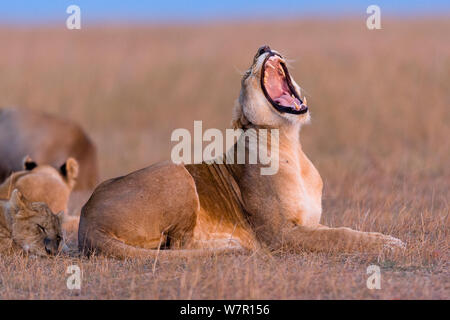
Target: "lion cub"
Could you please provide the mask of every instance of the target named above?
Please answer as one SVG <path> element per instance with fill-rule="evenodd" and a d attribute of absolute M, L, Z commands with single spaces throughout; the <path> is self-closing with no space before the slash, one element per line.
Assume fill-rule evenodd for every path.
<path fill-rule="evenodd" d="M 64 164 L 58 169 L 48 165 L 39 165 L 28 156 L 23 159 L 23 170 L 12 173 L 4 182 L 0 183 L 0 199 L 10 199 L 12 190 L 17 189 L 29 202 L 41 202 L 47 204 L 49 208 L 52 212 L 64 211 L 63 220 L 63 229 L 67 231 L 76 230 L 78 229 L 79 216 L 70 215 L 68 211 L 68 203 L 73 189 L 76 184 L 79 170 L 79 166 L 78 161 L 73 158 L 68 158 Z"/>
<path fill-rule="evenodd" d="M 21 249 L 28 253 L 41 256 L 54 255 L 58 254 L 62 246 L 63 241 L 61 224 L 62 212 L 54 214 L 46 204 L 38 202 L 30 202 L 15 188 L 9 200 L 0 200 L 0 253 L 9 253 Z"/>

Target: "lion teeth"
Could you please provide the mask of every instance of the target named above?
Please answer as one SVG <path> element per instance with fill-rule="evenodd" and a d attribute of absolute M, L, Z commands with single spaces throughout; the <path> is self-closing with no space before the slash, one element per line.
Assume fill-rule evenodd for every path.
<path fill-rule="evenodd" d="M 307 101 L 306 96 L 304 96 L 303 101 L 304 105 L 307 105 Z"/>
<path fill-rule="evenodd" d="M 298 103 L 294 101 L 295 108 L 297 111 L 300 110 L 300 106 L 297 104 Z"/>

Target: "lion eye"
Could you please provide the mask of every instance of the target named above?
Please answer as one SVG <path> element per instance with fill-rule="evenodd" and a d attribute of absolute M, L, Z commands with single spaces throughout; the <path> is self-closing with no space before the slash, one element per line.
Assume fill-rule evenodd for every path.
<path fill-rule="evenodd" d="M 46 231 L 44 227 L 38 224 L 39 225 L 37 225 L 41 232 L 46 233 Z"/>

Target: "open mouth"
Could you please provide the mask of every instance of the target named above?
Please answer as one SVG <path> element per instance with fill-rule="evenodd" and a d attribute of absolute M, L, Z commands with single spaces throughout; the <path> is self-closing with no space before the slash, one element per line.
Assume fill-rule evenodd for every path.
<path fill-rule="evenodd" d="M 274 53 L 270 53 L 266 58 L 262 66 L 261 87 L 267 99 L 280 113 L 303 114 L 307 112 L 308 108 L 305 101 L 301 100 L 291 81 L 287 68 L 284 62 L 282 61 L 280 56 Z"/>

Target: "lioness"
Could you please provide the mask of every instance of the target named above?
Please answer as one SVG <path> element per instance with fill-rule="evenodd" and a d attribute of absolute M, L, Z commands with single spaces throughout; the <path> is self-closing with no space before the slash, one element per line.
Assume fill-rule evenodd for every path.
<path fill-rule="evenodd" d="M 252 65 L 243 76 L 240 95 L 234 110 L 233 126 L 244 130 L 279 129 L 279 171 L 273 175 L 261 175 L 261 164 L 229 164 L 226 160 L 232 153 L 223 154 L 223 163 L 191 165 L 177 165 L 170 163 L 159 163 L 131 174 L 104 182 L 98 187 L 82 210 L 79 229 L 79 249 L 88 252 L 96 251 L 119 257 L 155 257 L 157 248 L 184 249 L 209 248 L 243 248 L 251 250 L 266 248 L 273 250 L 285 249 L 295 251 L 304 250 L 327 251 L 332 249 L 346 252 L 355 251 L 377 252 L 384 247 L 400 247 L 404 244 L 398 239 L 378 233 L 356 231 L 348 228 L 330 228 L 320 224 L 321 212 L 322 181 L 318 172 L 302 150 L 299 133 L 301 126 L 309 121 L 310 117 L 306 99 L 302 100 L 299 87 L 289 74 L 285 60 L 279 53 L 266 46 L 260 48 L 254 58 Z M 176 255 L 177 250 L 164 250 Z M 251 152 L 246 145 L 246 153 Z"/>
<path fill-rule="evenodd" d="M 78 222 L 78 217 L 69 217 L 67 214 L 68 210 L 67 208 L 70 194 L 76 183 L 79 169 L 78 163 L 75 159 L 69 158 L 58 170 L 49 165 L 39 165 L 30 158 L 26 157 L 23 162 L 23 169 L 10 175 L 0 186 L 0 199 L 9 200 L 14 189 L 18 189 L 23 194 L 25 198 L 32 202 L 41 202 L 47 204 L 52 212 L 65 212 L 64 221 L 68 226 Z"/>
<path fill-rule="evenodd" d="M 62 248 L 62 241 L 61 220 L 62 212 L 55 214 L 50 210 L 46 204 L 42 203 L 28 201 L 16 188 L 12 193 L 10 200 L 0 200 L 0 253 L 10 253 L 21 249 L 30 254 L 43 256 L 50 255 L 56 255 Z"/>
<path fill-rule="evenodd" d="M 22 170 L 22 159 L 28 155 L 40 165 L 50 165 L 57 169 L 70 157 L 77 159 L 80 167 L 76 185 L 71 195 L 69 208 L 71 212 L 78 213 L 81 208 L 92 192 L 98 182 L 98 176 L 97 153 L 95 145 L 78 124 L 68 120 L 29 109 L 10 109 L 0 109 L 0 184 L 12 173 Z"/>

